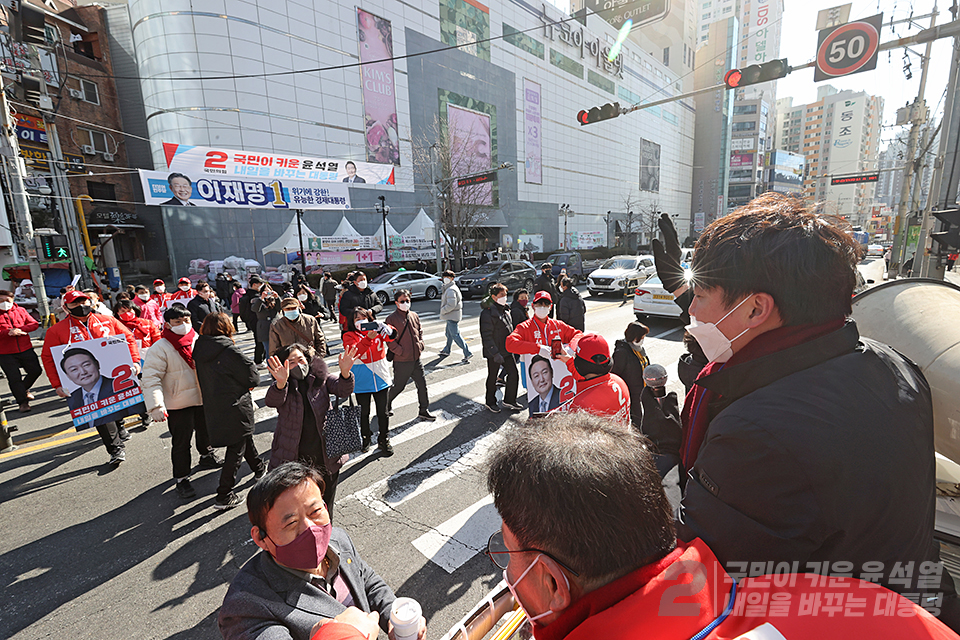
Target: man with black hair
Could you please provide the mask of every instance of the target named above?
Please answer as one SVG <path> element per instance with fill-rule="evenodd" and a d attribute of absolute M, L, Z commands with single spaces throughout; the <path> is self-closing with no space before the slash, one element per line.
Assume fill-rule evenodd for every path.
<path fill-rule="evenodd" d="M 551 305 L 555 302 L 559 299 L 559 293 L 557 289 L 556 284 L 552 275 L 552 265 L 549 263 L 543 263 L 541 266 L 541 273 L 536 279 L 534 283 L 534 297 L 536 300 L 538 292 L 544 292 L 548 294 Z M 549 317 L 554 318 L 555 316 L 554 310 L 551 306 Z"/>
<path fill-rule="evenodd" d="M 495 283 L 490 288 L 491 304 L 481 311 L 479 322 L 483 356 L 487 361 L 486 395 L 485 402 L 488 409 L 494 413 L 499 413 L 500 409 L 496 396 L 497 380 L 500 369 L 503 368 L 506 382 L 503 398 L 503 406 L 514 411 L 519 411 L 523 408 L 517 404 L 517 395 L 519 383 L 519 373 L 515 360 L 507 349 L 506 342 L 514 329 L 510 312 L 506 302 L 507 296 L 507 287 L 501 283 Z"/>
<path fill-rule="evenodd" d="M 347 322 L 344 312 L 348 310 L 351 314 L 355 308 L 359 307 L 371 311 L 374 317 L 384 309 L 376 294 L 368 286 L 368 277 L 361 269 L 348 275 L 349 286 L 342 294 L 340 302 L 340 325 L 345 331 Z"/>
<path fill-rule="evenodd" d="M 197 206 L 189 201 L 192 194 L 192 182 L 190 178 L 182 173 L 174 172 L 169 175 L 167 179 L 170 190 L 174 196 L 170 199 L 161 203 L 161 205 L 188 206 Z"/>
<path fill-rule="evenodd" d="M 259 291 L 263 284 L 262 278 L 254 274 L 249 277 L 249 284 L 239 301 L 238 306 L 240 316 L 246 326 L 253 334 L 255 347 L 254 354 L 254 360 L 257 365 L 262 365 L 266 356 L 266 348 L 264 344 L 265 340 L 257 333 L 257 315 L 252 306 L 253 300 L 259 298 Z"/>
<path fill-rule="evenodd" d="M 611 372 L 613 365 L 608 344 L 601 335 L 594 333 L 581 334 L 574 348 L 574 356 L 561 352 L 556 358 L 566 363 L 576 382 L 573 398 L 563 402 L 559 411 L 585 411 L 599 415 L 607 416 L 624 425 L 630 425 L 630 414 L 631 400 L 628 386 L 621 378 Z"/>
<path fill-rule="evenodd" d="M 323 279 L 321 285 L 321 294 L 326 308 L 329 314 L 331 320 L 336 319 L 337 289 L 337 284 L 330 272 L 324 272 Z"/>
<path fill-rule="evenodd" d="M 287 462 L 268 472 L 247 494 L 247 505 L 251 539 L 261 550 L 243 565 L 232 581 L 219 612 L 218 621 L 223 640 L 245 640 L 251 638 L 292 638 L 296 640 L 309 640 L 315 627 L 354 607 L 366 612 L 379 612 L 380 629 L 391 631 L 390 614 L 396 596 L 381 577 L 363 561 L 346 532 L 331 525 L 329 514 L 323 500 L 324 481 L 319 471 L 297 462 Z M 426 628 L 425 619 L 421 618 L 419 639 L 424 639 Z"/>

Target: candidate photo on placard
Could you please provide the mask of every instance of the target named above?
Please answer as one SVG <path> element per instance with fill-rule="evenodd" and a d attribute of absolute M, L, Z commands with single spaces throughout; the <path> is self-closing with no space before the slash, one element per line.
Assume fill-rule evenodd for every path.
<path fill-rule="evenodd" d="M 125 336 L 111 336 L 54 347 L 50 350 L 64 387 L 70 395 L 67 400 L 74 426 L 79 429 L 97 426 L 128 416 L 145 412 L 142 391 L 133 368 Z"/>
<path fill-rule="evenodd" d="M 534 355 L 526 354 L 522 356 L 523 367 L 526 373 L 527 397 L 530 416 L 542 415 L 558 409 L 563 403 L 568 401 L 575 395 L 576 381 L 564 362 L 554 358 L 548 358 L 538 354 Z"/>

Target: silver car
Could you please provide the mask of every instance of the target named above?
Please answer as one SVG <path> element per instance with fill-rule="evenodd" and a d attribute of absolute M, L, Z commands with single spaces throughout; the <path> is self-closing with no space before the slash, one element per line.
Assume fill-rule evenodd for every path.
<path fill-rule="evenodd" d="M 395 292 L 404 289 L 408 289 L 414 298 L 421 297 L 431 300 L 436 299 L 442 288 L 442 280 L 437 276 L 418 271 L 400 271 L 382 274 L 371 281 L 370 288 L 377 296 L 380 302 L 385 305 L 393 301 Z"/>
<path fill-rule="evenodd" d="M 629 295 L 636 287 L 650 276 L 656 273 L 653 255 L 634 256 L 624 255 L 611 258 L 606 261 L 596 270 L 591 272 L 587 280 L 587 286 L 591 295 L 596 295 L 604 293 L 614 293 L 622 295 Z"/>

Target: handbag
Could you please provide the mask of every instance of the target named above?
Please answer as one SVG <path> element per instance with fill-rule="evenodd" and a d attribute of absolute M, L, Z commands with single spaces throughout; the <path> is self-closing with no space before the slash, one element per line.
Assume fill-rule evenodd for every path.
<path fill-rule="evenodd" d="M 336 398 L 326 413 L 324 428 L 326 454 L 328 458 L 337 459 L 344 455 L 358 451 L 362 448 L 362 443 L 360 431 L 360 420 L 361 408 L 355 404 L 352 394 L 349 399 L 349 405 L 341 406 L 341 398 Z"/>
<path fill-rule="evenodd" d="M 398 344 L 405 332 L 410 323 L 409 318 L 404 325 L 403 329 L 399 335 L 396 339 L 396 341 Z M 394 352 L 388 349 L 386 356 L 386 361 L 391 362 L 394 360 L 395 356 Z"/>

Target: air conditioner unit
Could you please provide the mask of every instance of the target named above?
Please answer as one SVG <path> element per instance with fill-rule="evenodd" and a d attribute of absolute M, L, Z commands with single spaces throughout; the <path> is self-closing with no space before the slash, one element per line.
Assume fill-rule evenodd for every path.
<path fill-rule="evenodd" d="M 83 97 L 83 93 L 81 90 L 77 89 L 69 88 L 68 91 L 70 97 L 78 99 L 82 99 Z"/>
<path fill-rule="evenodd" d="M 103 159 L 108 162 L 113 162 L 114 160 L 114 154 L 108 153 L 104 152 L 106 153 L 103 153 Z"/>
<path fill-rule="evenodd" d="M 88 155 L 95 155 L 96 151 L 93 145 L 82 145 L 81 149 L 82 149 L 83 154 Z"/>

